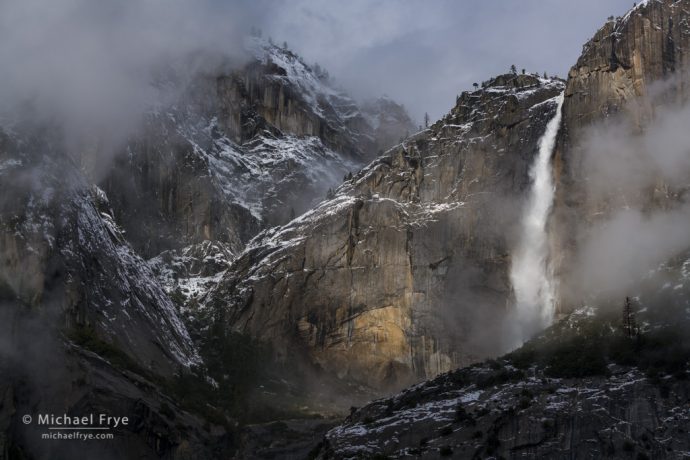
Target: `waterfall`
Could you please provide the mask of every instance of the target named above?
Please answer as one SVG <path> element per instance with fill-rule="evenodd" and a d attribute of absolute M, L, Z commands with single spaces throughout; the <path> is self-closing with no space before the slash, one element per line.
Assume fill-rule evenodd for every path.
<path fill-rule="evenodd" d="M 514 324 L 517 328 L 515 341 L 519 345 L 537 331 L 547 326 L 552 322 L 555 306 L 555 292 L 552 274 L 548 266 L 548 238 L 546 224 L 552 207 L 555 189 L 552 176 L 551 158 L 561 120 L 561 109 L 564 99 L 563 93 L 553 99 L 557 102 L 556 113 L 546 126 L 545 131 L 539 141 L 539 150 L 535 160 L 530 169 L 531 188 L 521 221 L 520 236 L 517 248 L 513 254 L 510 275 L 516 299 L 516 311 L 517 319 Z"/>

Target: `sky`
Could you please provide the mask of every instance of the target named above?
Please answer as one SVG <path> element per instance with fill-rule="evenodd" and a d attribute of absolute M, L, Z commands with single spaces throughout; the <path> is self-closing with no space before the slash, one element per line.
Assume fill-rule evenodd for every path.
<path fill-rule="evenodd" d="M 633 4 L 625 0 L 213 0 L 0 0 L 0 116 L 31 100 L 44 113 L 54 113 L 53 117 L 74 118 L 73 126 L 89 126 L 95 120 L 106 126 L 136 124 L 136 115 L 161 96 L 151 91 L 151 78 L 162 66 L 180 63 L 178 72 L 188 70 L 189 56 L 234 56 L 241 54 L 242 36 L 257 26 L 277 43 L 285 41 L 309 63 L 317 62 L 336 78 L 336 83 L 359 99 L 387 95 L 405 105 L 414 120 L 422 120 L 426 111 L 435 120 L 449 111 L 457 94 L 490 77 L 507 71 L 512 63 L 531 72 L 565 75 L 580 53 L 582 46 L 610 15 L 623 15 Z M 112 120 L 102 120 L 106 113 Z"/>
<path fill-rule="evenodd" d="M 472 88 L 472 84 L 508 70 L 511 63 L 530 72 L 548 73 L 565 77 L 581 52 L 582 46 L 609 17 L 622 15 L 634 5 L 632 0 L 362 0 L 336 1 L 311 0 L 260 0 L 257 5 L 256 16 L 264 35 L 268 34 L 278 43 L 285 41 L 309 63 L 317 62 L 328 69 L 340 84 L 359 98 L 372 97 L 385 94 L 404 104 L 414 119 L 421 120 L 426 111 L 436 120 L 449 111 L 458 93 Z"/>

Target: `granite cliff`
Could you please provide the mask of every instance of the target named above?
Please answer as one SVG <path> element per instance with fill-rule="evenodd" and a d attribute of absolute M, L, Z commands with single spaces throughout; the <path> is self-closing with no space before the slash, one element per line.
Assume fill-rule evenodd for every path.
<path fill-rule="evenodd" d="M 646 213 L 661 209 L 668 209 L 682 205 L 685 188 L 682 167 L 664 166 L 665 146 L 659 139 L 645 140 L 645 133 L 657 125 L 662 115 L 672 110 L 682 110 L 688 98 L 688 55 L 690 48 L 688 33 L 688 6 L 686 2 L 650 0 L 638 4 L 622 17 L 610 18 L 583 47 L 583 53 L 569 72 L 563 108 L 563 124 L 554 155 L 554 176 L 556 183 L 556 196 L 551 224 L 553 266 L 563 283 L 559 308 L 565 313 L 580 301 L 566 281 L 573 278 L 575 255 L 582 244 L 583 236 L 591 226 L 605 221 L 619 210 L 634 209 Z M 612 136 L 628 138 L 628 143 L 607 143 Z M 607 137 L 606 131 L 615 133 Z"/>
<path fill-rule="evenodd" d="M 201 358 L 174 306 L 143 259 L 132 248 L 115 222 L 105 194 L 86 180 L 45 127 L 14 126 L 12 132 L 0 134 L 0 187 L 3 197 L 0 201 L 0 333 L 2 348 L 0 363 L 0 427 L 0 454 L 5 458 L 73 458 L 78 455 L 101 457 L 105 455 L 127 457 L 135 454 L 155 457 L 197 451 L 210 456 L 213 449 L 228 452 L 228 435 L 217 423 L 204 429 L 204 418 L 181 409 L 165 383 L 201 364 Z M 131 414 L 131 423 L 115 431 L 124 442 L 116 446 L 37 443 L 44 428 L 22 423 L 22 414 L 85 414 L 96 413 Z"/>
<path fill-rule="evenodd" d="M 211 240 L 226 244 L 236 253 L 262 228 L 281 224 L 306 211 L 349 173 L 356 171 L 373 157 L 377 149 L 389 147 L 391 135 L 397 140 L 415 128 L 402 107 L 389 99 L 386 106 L 368 106 L 366 115 L 354 100 L 291 51 L 276 46 L 255 36 L 245 41 L 246 62 L 240 66 L 224 63 L 209 67 L 185 79 L 170 74 L 160 85 L 174 94 L 173 103 L 159 107 L 147 114 L 144 125 L 115 158 L 115 165 L 94 177 L 109 197 L 117 219 L 135 248 L 146 257 L 153 257 L 163 251 Z M 382 126 L 378 119 L 388 120 Z"/>
<path fill-rule="evenodd" d="M 17 417 L 24 413 L 101 411 L 133 414 L 134 424 L 118 432 L 126 441 L 115 448 L 114 457 L 176 458 L 251 457 L 276 431 L 286 438 L 263 448 L 265 456 L 304 453 L 329 424 L 307 421 L 285 425 L 253 425 L 238 432 L 237 420 L 267 420 L 334 410 L 417 383 L 403 392 L 356 409 L 345 422 L 329 431 L 311 455 L 328 459 L 383 455 L 394 458 L 523 456 L 565 458 L 576 456 L 680 458 L 690 449 L 685 438 L 689 345 L 686 340 L 689 261 L 685 247 L 655 265 L 640 267 L 646 276 L 630 280 L 640 328 L 621 328 L 618 297 L 595 297 L 578 285 L 578 254 L 587 241 L 587 230 L 625 208 L 647 213 L 683 208 L 688 175 L 679 170 L 670 180 L 663 169 L 647 171 L 644 181 L 602 181 L 591 160 L 613 159 L 614 170 L 633 162 L 624 149 L 603 148 L 599 131 L 622 132 L 636 143 L 670 110 L 681 110 L 687 99 L 688 1 L 647 0 L 621 18 L 611 18 L 586 45 L 566 81 L 513 72 L 490 79 L 475 91 L 462 93 L 446 116 L 419 132 L 401 106 L 385 98 L 360 105 L 333 85 L 325 73 L 290 51 L 252 36 L 245 45 L 249 57 L 240 67 L 223 65 L 181 81 L 167 74 L 159 84 L 176 89 L 174 102 L 150 108 L 141 127 L 110 155 L 91 145 L 73 152 L 64 147 L 58 127 L 5 124 L 0 137 L 0 458 L 100 456 L 98 446 L 34 446 L 35 432 Z M 560 321 L 518 350 L 495 360 L 457 370 L 514 348 L 515 291 L 510 272 L 541 139 L 564 99 L 553 158 L 555 198 L 546 229 L 549 240 L 548 268 L 557 289 Z"/>
<path fill-rule="evenodd" d="M 325 372 L 382 389 L 430 377 L 497 352 L 506 344 L 485 342 L 481 337 L 501 331 L 500 318 L 506 315 L 511 303 L 511 287 L 508 278 L 511 234 L 505 231 L 518 220 L 520 199 L 529 185 L 528 170 L 547 121 L 555 115 L 556 97 L 563 91 L 563 82 L 526 75 L 504 75 L 491 80 L 484 90 L 463 93 L 450 113 L 428 129 L 409 138 L 353 176 L 336 190 L 333 197 L 286 225 L 263 232 L 249 243 L 220 283 L 205 297 L 205 306 L 224 311 L 228 327 L 258 336 L 286 352 L 285 361 L 298 349 Z"/>
<path fill-rule="evenodd" d="M 503 357 L 445 374 L 353 412 L 346 422 L 330 431 L 313 453 L 317 458 L 348 458 L 376 455 L 392 458 L 570 458 L 590 455 L 599 458 L 686 458 L 688 450 L 686 400 L 690 353 L 688 338 L 687 246 L 669 251 L 666 258 L 630 271 L 641 276 L 626 277 L 624 286 L 606 286 L 611 289 L 598 292 L 592 286 L 578 284 L 578 255 L 587 243 L 591 227 L 611 225 L 618 212 L 640 213 L 640 228 L 630 228 L 629 241 L 620 242 L 630 253 L 644 250 L 634 244 L 646 221 L 664 212 L 684 212 L 687 174 L 681 163 L 673 162 L 673 175 L 663 163 L 670 145 L 648 135 L 669 115 L 681 118 L 687 98 L 688 1 L 648 0 L 637 5 L 624 16 L 610 19 L 583 48 L 583 54 L 569 73 L 565 87 L 562 124 L 553 158 L 556 197 L 548 228 L 551 240 L 550 262 L 558 281 L 560 320 L 519 349 Z M 672 130 L 666 130 L 665 136 L 675 138 Z M 642 166 L 645 174 L 634 174 Z"/>

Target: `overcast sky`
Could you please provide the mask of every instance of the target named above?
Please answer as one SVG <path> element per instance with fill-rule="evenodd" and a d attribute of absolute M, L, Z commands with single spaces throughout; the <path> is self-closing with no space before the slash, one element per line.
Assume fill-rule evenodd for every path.
<path fill-rule="evenodd" d="M 633 5 L 631 0 L 100 0 L 0 0 L 0 113 L 30 99 L 44 113 L 60 113 L 62 118 L 75 118 L 75 126 L 83 125 L 83 120 L 115 126 L 115 121 L 102 121 L 104 113 L 114 120 L 133 120 L 156 95 L 151 93 L 151 76 L 160 62 L 188 62 L 185 57 L 216 53 L 228 56 L 241 51 L 243 35 L 254 25 L 279 44 L 285 41 L 309 63 L 319 62 L 346 89 L 359 99 L 385 94 L 405 104 L 413 118 L 420 121 L 426 111 L 435 119 L 446 113 L 454 103 L 455 95 L 494 75 L 506 72 L 511 64 L 534 72 L 565 75 L 580 53 L 582 46 L 610 15 L 621 15 Z"/>
<path fill-rule="evenodd" d="M 546 72 L 564 77 L 579 55 L 584 44 L 610 15 L 623 15 L 633 4 L 632 0 L 361 0 L 335 1 L 312 0 L 261 0 L 257 18 L 264 32 L 280 43 L 287 41 L 290 48 L 301 54 L 310 63 L 316 61 L 327 68 L 340 84 L 362 98 L 384 93 L 405 104 L 414 119 L 421 120 L 426 110 L 435 119 L 446 113 L 452 106 L 456 94 L 489 77 L 505 71 L 513 64 L 530 72 Z"/>

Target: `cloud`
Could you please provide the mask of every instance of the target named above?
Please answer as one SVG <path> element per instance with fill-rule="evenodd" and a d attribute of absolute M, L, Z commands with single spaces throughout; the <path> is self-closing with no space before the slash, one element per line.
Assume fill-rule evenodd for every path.
<path fill-rule="evenodd" d="M 598 1 L 532 0 L 517 2 L 507 0 L 485 1 L 360 0 L 341 2 L 314 0 L 297 0 L 289 2 L 260 1 L 266 14 L 260 19 L 265 32 L 280 42 L 284 40 L 309 61 L 318 61 L 339 79 L 340 83 L 360 97 L 370 97 L 385 93 L 405 104 L 414 118 L 421 120 L 425 111 L 435 119 L 448 112 L 460 92 L 471 88 L 472 84 L 508 70 L 512 63 L 531 72 L 544 72 L 564 76 L 580 54 L 581 47 L 605 21 L 610 14 L 622 14 L 633 5 L 629 0 Z"/>
<path fill-rule="evenodd" d="M 596 213 L 593 224 L 584 221 L 580 222 L 578 250 L 572 279 L 567 280 L 567 288 L 576 296 L 588 293 L 610 299 L 636 294 L 639 281 L 663 263 L 690 248 L 690 206 L 685 197 L 690 171 L 690 133 L 686 128 L 690 123 L 690 107 L 668 103 L 663 91 L 653 95 L 648 101 L 634 101 L 634 117 L 624 112 L 585 131 L 580 151 L 582 184 L 586 191 L 586 202 L 580 203 L 588 214 Z M 647 107 L 652 114 L 650 102 L 654 102 L 653 116 L 645 121 L 640 107 Z M 671 81 L 656 84 L 669 90 L 675 82 Z"/>
<path fill-rule="evenodd" d="M 101 3 L 87 0 L 4 0 L 0 5 L 0 109 L 9 110 L 31 98 L 44 114 L 57 113 L 80 121 L 106 117 L 121 121 L 129 118 L 161 95 L 151 92 L 151 75 L 158 67 L 179 61 L 202 50 L 209 54 L 234 55 L 239 51 L 242 36 L 250 26 L 260 27 L 278 43 L 285 41 L 309 62 L 320 61 L 341 85 L 363 98 L 387 94 L 405 104 L 414 118 L 421 120 L 425 111 L 435 119 L 450 110 L 457 94 L 476 82 L 505 71 L 512 64 L 534 71 L 564 74 L 577 58 L 581 46 L 610 14 L 622 13 L 631 6 L 628 0 L 570 2 L 562 0 L 514 2 L 506 0 L 489 1 L 356 0 L 345 2 L 314 0 L 259 0 L 251 2 L 223 0 L 112 0 Z"/>
<path fill-rule="evenodd" d="M 154 85 L 157 74 L 173 69 L 180 75 L 190 70 L 191 57 L 203 53 L 209 55 L 216 53 L 231 58 L 238 55 L 249 12 L 236 6 L 219 4 L 213 1 L 163 0 L 93 2 L 89 0 L 4 0 L 0 6 L 0 114 L 16 118 L 19 107 L 30 106 L 38 114 L 48 119 L 59 120 L 68 127 L 88 129 L 98 125 L 112 131 L 129 129 L 138 124 L 137 118 L 143 110 L 160 100 L 160 88 Z"/>

